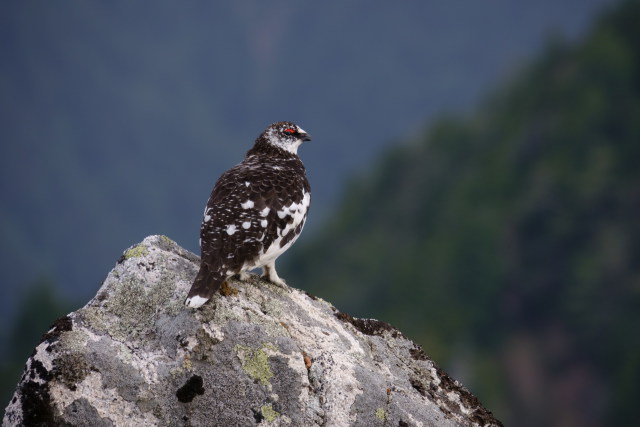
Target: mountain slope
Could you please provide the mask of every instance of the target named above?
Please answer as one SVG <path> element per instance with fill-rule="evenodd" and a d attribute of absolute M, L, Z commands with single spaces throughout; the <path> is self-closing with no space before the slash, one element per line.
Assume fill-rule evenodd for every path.
<path fill-rule="evenodd" d="M 421 139 L 389 153 L 370 174 L 355 181 L 345 193 L 341 208 L 323 232 L 288 256 L 289 277 L 357 315 L 382 318 L 406 330 L 440 360 L 467 378 L 470 387 L 492 405 L 503 419 L 522 425 L 622 425 L 632 420 L 640 376 L 640 353 L 628 335 L 640 327 L 638 284 L 640 280 L 640 173 L 636 164 L 640 154 L 640 7 L 638 1 L 628 1 L 616 11 L 604 17 L 584 43 L 574 47 L 553 44 L 520 78 L 493 95 L 472 117 L 442 119 Z M 498 372 L 503 381 L 492 381 Z"/>

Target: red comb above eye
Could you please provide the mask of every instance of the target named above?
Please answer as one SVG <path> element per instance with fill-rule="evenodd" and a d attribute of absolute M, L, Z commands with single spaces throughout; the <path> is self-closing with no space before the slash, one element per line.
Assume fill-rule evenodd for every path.
<path fill-rule="evenodd" d="M 284 129 L 284 132 L 287 133 L 292 134 L 296 132 L 295 129 L 291 128 Z"/>

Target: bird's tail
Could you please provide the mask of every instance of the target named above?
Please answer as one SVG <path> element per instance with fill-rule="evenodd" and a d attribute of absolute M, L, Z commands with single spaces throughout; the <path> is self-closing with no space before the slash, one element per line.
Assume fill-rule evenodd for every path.
<path fill-rule="evenodd" d="M 208 301 L 219 288 L 224 279 L 207 265 L 202 263 L 199 271 L 194 281 L 185 301 L 185 305 L 192 308 L 198 308 Z"/>

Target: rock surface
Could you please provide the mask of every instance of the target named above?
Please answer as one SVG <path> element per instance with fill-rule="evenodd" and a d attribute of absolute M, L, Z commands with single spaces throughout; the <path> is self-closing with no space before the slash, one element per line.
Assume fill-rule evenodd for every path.
<path fill-rule="evenodd" d="M 184 308 L 183 301 L 198 267 L 198 257 L 164 236 L 150 236 L 138 245 L 127 250 L 109 274 L 96 296 L 84 307 L 56 321 L 26 363 L 25 372 L 3 418 L 4 426 L 23 425 L 128 426 L 157 425 L 186 426 L 284 425 L 301 426 L 497 426 L 501 425 L 469 392 L 434 365 L 421 348 L 386 323 L 375 320 L 354 318 L 335 309 L 331 304 L 295 289 L 277 287 L 254 276 L 246 282 L 232 281 L 224 295 L 217 294 L 212 301 L 196 311 Z"/>

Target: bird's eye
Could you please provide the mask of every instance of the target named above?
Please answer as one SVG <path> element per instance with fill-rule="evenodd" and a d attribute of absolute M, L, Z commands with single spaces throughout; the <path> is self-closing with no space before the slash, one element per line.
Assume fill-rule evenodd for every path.
<path fill-rule="evenodd" d="M 296 130 L 292 128 L 288 128 L 284 129 L 284 132 L 288 134 L 292 134 L 296 133 Z"/>

